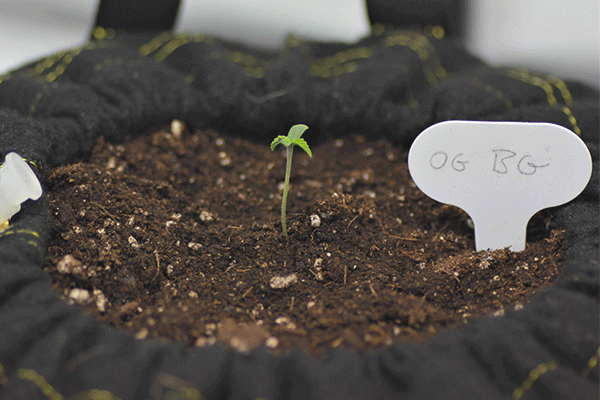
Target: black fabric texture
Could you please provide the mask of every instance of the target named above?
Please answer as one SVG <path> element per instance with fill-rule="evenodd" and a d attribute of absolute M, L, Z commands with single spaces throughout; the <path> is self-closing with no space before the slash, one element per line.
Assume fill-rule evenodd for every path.
<path fill-rule="evenodd" d="M 98 27 L 94 40 L 78 48 L 64 51 L 0 76 L 0 157 L 13 150 L 32 162 L 43 186 L 50 167 L 76 162 L 89 153 L 100 135 L 115 143 L 145 133 L 177 117 L 193 128 L 211 127 L 265 142 L 299 121 L 311 127 L 306 141 L 317 142 L 330 135 L 341 136 L 356 130 L 370 137 L 386 137 L 406 147 L 426 127 L 443 120 L 544 121 L 559 124 L 582 136 L 593 156 L 593 177 L 585 191 L 574 200 L 551 211 L 566 233 L 571 247 L 560 277 L 551 288 L 538 292 L 522 310 L 508 311 L 504 316 L 478 318 L 461 330 L 443 333 L 424 344 L 395 343 L 388 348 L 360 353 L 350 350 L 334 350 L 323 360 L 298 350 L 286 356 L 273 356 L 265 347 L 244 355 L 220 346 L 192 349 L 155 340 L 136 340 L 132 335 L 106 326 L 66 304 L 53 292 L 48 275 L 41 269 L 51 225 L 46 201 L 26 202 L 7 230 L 0 233 L 0 399 L 112 398 L 125 399 L 501 399 L 598 399 L 599 299 L 599 192 L 598 179 L 599 91 L 578 83 L 518 68 L 488 66 L 469 54 L 457 39 L 430 35 L 425 30 L 398 30 L 377 25 L 372 35 L 352 45 L 303 41 L 291 35 L 280 51 L 264 52 L 199 34 L 126 34 Z"/>

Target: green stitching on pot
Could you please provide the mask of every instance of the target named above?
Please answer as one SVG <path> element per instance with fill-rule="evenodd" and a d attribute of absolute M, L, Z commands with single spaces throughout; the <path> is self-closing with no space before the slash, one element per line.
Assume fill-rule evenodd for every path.
<path fill-rule="evenodd" d="M 232 51 L 225 48 L 225 53 L 224 58 L 235 64 L 241 64 L 246 67 L 242 70 L 245 76 L 252 78 L 259 79 L 264 77 L 267 69 L 274 61 L 262 59 L 250 54 L 245 54 L 239 51 Z M 156 61 L 161 62 L 179 47 L 191 43 L 199 43 L 203 42 L 208 43 L 212 42 L 212 37 L 207 37 L 202 35 L 202 37 L 187 37 L 179 36 L 175 38 L 170 42 L 154 56 Z M 209 53 L 209 58 L 214 59 L 219 59 L 223 57 L 218 50 L 214 50 Z M 196 73 L 190 72 L 184 77 L 188 83 L 192 83 L 196 77 Z"/>
<path fill-rule="evenodd" d="M 39 63 L 32 69 L 24 71 L 23 76 L 34 76 L 39 75 L 43 82 L 47 83 L 51 83 L 64 73 L 73 60 L 84 50 L 90 50 L 102 47 L 109 47 L 109 44 L 104 44 L 101 42 L 91 42 L 82 47 L 78 47 L 66 52 L 62 52 L 52 56 Z M 34 96 L 34 99 L 30 105 L 28 117 L 31 121 L 42 97 L 50 93 L 47 85 Z M 53 70 L 42 77 L 42 73 L 46 70 L 53 67 L 60 59 L 61 61 Z"/>
<path fill-rule="evenodd" d="M 25 76 L 39 76 L 46 70 L 53 67 L 68 51 L 61 51 L 50 56 L 39 62 L 35 66 L 24 71 L 21 73 Z"/>
<path fill-rule="evenodd" d="M 31 120 L 33 119 L 33 116 L 38 106 L 41 99 L 43 98 L 44 94 L 49 94 L 50 92 L 46 84 L 44 87 L 41 91 L 37 92 L 35 96 L 34 95 L 34 99 L 30 105 L 29 110 L 28 119 Z"/>
<path fill-rule="evenodd" d="M 349 61 L 360 59 L 367 59 L 373 56 L 374 52 L 371 48 L 365 47 L 358 48 L 352 49 L 336 53 L 334 56 L 326 58 L 326 63 L 328 59 L 333 58 L 329 61 L 332 65 L 339 64 L 343 64 Z"/>
<path fill-rule="evenodd" d="M 285 43 L 286 47 L 290 47 L 291 48 L 299 46 L 302 42 L 302 39 L 301 39 L 297 36 L 293 34 L 289 34 L 286 38 Z"/>
<path fill-rule="evenodd" d="M 23 158 L 24 161 L 30 164 L 36 168 L 37 168 L 37 164 L 34 161 L 26 159 L 27 158 Z"/>
<path fill-rule="evenodd" d="M 199 390 L 195 389 L 193 384 L 190 382 L 172 375 L 158 371 L 155 375 L 150 385 L 149 393 L 152 399 L 195 400 L 203 400 L 204 398 Z M 164 397 L 162 391 L 163 387 L 168 389 L 171 391 L 166 392 Z"/>
<path fill-rule="evenodd" d="M 45 378 L 35 371 L 28 369 L 17 369 L 17 377 L 24 380 L 28 380 L 37 386 L 48 399 L 53 400 L 63 400 L 63 396 L 56 392 L 54 388 L 47 382 Z"/>
<path fill-rule="evenodd" d="M 69 399 L 72 400 L 121 400 L 121 398 L 117 396 L 106 390 L 92 389 L 92 390 L 85 392 L 80 393 Z"/>
<path fill-rule="evenodd" d="M 164 45 L 162 47 L 154 56 L 154 59 L 158 62 L 162 62 L 171 54 L 180 47 L 186 44 L 193 43 L 199 43 L 203 42 L 207 40 L 207 36 L 203 34 L 192 34 L 188 35 L 181 35 L 177 36 Z"/>
<path fill-rule="evenodd" d="M 487 84 L 478 78 L 471 78 L 468 82 L 475 87 L 478 87 L 483 89 L 488 93 L 492 94 L 499 99 L 502 100 L 508 109 L 512 109 L 513 107 L 512 101 L 501 91 L 495 88 L 491 85 Z"/>
<path fill-rule="evenodd" d="M 443 27 L 438 25 L 433 26 L 431 25 L 426 25 L 423 29 L 423 33 L 427 36 L 433 36 L 434 38 L 439 40 L 444 38 L 445 36 L 445 31 Z"/>
<path fill-rule="evenodd" d="M 196 389 L 188 387 L 175 387 L 183 383 L 187 385 L 189 382 L 168 374 L 160 373 L 159 384 L 168 385 L 171 391 L 167 392 L 163 398 L 167 399 L 196 400 L 204 400 L 201 392 Z M 516 389 L 512 392 L 512 399 L 518 400 L 522 398 L 525 394 L 542 375 L 546 373 L 557 369 L 559 364 L 555 361 L 551 361 L 539 365 L 531 371 L 523 383 Z M 26 369 L 17 369 L 17 377 L 21 379 L 28 380 L 35 384 L 49 400 L 62 400 L 63 396 L 56 392 L 53 386 L 48 383 L 45 378 L 34 370 Z M 72 398 L 74 400 L 80 399 L 109 400 L 121 400 L 109 391 L 96 389 L 93 389 L 89 391 L 80 393 Z M 586 377 L 592 369 L 598 365 L 598 361 L 600 357 L 600 346 L 590 359 L 581 373 L 582 378 Z M 2 364 L 0 362 L 0 387 L 8 384 L 8 378 Z M 156 381 L 151 385 L 150 392 L 156 394 L 161 395 L 160 387 L 156 386 Z M 254 400 L 263 400 L 261 397 Z"/>
<path fill-rule="evenodd" d="M 261 67 L 251 68 L 252 67 L 247 67 L 245 68 L 244 69 L 244 74 L 249 77 L 259 79 L 264 77 L 265 75 L 265 69 Z"/>
<path fill-rule="evenodd" d="M 147 56 L 151 53 L 155 51 L 163 45 L 164 43 L 173 38 L 173 34 L 169 31 L 162 33 L 154 38 L 149 42 L 141 46 L 138 50 L 138 54 L 141 56 Z"/>
<path fill-rule="evenodd" d="M 359 67 L 353 60 L 366 59 L 374 56 L 374 50 L 363 46 L 342 51 L 324 59 L 312 59 L 309 68 L 309 73 L 314 76 L 327 78 L 357 71 Z M 137 53 L 146 56 L 160 48 L 154 55 L 154 59 L 158 62 L 162 62 L 178 48 L 190 43 L 210 42 L 213 38 L 200 34 L 174 36 L 166 35 L 160 35 L 141 47 Z M 225 58 L 236 64 L 241 64 L 246 67 L 241 71 L 248 77 L 258 79 L 265 77 L 266 69 L 274 62 L 269 59 L 261 59 L 253 55 L 225 49 Z M 208 56 L 213 59 L 218 59 L 222 56 L 218 50 L 212 50 Z M 195 74 L 190 72 L 184 77 L 188 83 L 192 83 L 196 78 Z M 294 41 L 290 39 L 286 43 L 288 47 L 295 47 L 300 44 L 300 40 Z M 445 76 L 445 71 L 440 67 L 442 71 L 438 74 Z M 96 70 L 101 67 L 95 66 Z"/>
<path fill-rule="evenodd" d="M 120 58 L 114 59 L 106 59 L 99 63 L 94 65 L 93 69 L 95 72 L 99 72 L 105 68 L 114 65 L 118 66 L 123 65 L 127 67 L 136 67 L 143 63 L 143 60 L 131 60 L 126 62 Z"/>
<path fill-rule="evenodd" d="M 162 396 L 162 391 L 155 387 L 151 387 L 151 393 L 158 394 L 158 397 L 154 396 L 153 398 L 158 398 L 174 400 L 204 400 L 204 397 L 199 390 L 192 387 L 176 387 L 183 386 L 182 383 L 188 384 L 190 383 L 175 377 L 170 378 L 177 384 L 172 387 Z M 32 382 L 50 400 L 63 400 L 64 398 L 51 384 L 40 374 L 34 370 L 30 369 L 18 369 L 16 373 L 18 378 Z M 91 390 L 79 393 L 69 399 L 73 400 L 120 400 L 122 399 L 108 390 L 92 389 Z M 8 378 L 1 363 L 0 365 L 0 386 L 5 386 L 8 382 Z"/>
<path fill-rule="evenodd" d="M 185 79 L 188 84 L 192 84 L 194 81 L 196 77 L 195 74 L 191 73 L 190 73 L 186 75 L 184 79 Z"/>
<path fill-rule="evenodd" d="M 328 78 L 332 76 L 340 76 L 347 73 L 351 73 L 357 71 L 359 68 L 357 63 L 353 62 L 350 62 L 344 65 L 338 65 L 332 68 L 325 67 L 321 67 L 314 64 L 310 65 L 309 69 L 309 73 L 314 76 L 318 76 L 324 78 Z"/>
<path fill-rule="evenodd" d="M 40 235 L 36 232 L 31 230 L 25 229 L 21 229 L 7 228 L 3 230 L 2 230 L 0 226 L 0 238 L 11 235 L 16 234 L 20 234 L 31 235 L 38 239 L 40 238 Z M 32 245 L 35 247 L 40 248 L 40 244 L 39 243 L 35 241 L 30 239 L 27 243 Z"/>
<path fill-rule="evenodd" d="M 200 392 L 196 389 L 190 388 L 182 388 L 180 389 L 171 391 L 166 393 L 164 399 L 182 400 L 203 400 L 204 398 Z"/>
<path fill-rule="evenodd" d="M 86 45 L 57 53 L 45 59 L 37 64 L 32 68 L 26 70 L 21 73 L 25 76 L 41 76 L 47 70 L 54 67 L 54 71 L 49 72 L 43 77 L 46 82 L 52 82 L 65 72 L 66 68 L 73 62 L 75 58 L 84 51 L 100 48 L 105 48 L 115 46 L 111 43 L 103 42 L 88 42 Z"/>
<path fill-rule="evenodd" d="M 4 74 L 0 75 L 0 85 L 3 82 L 8 80 L 11 79 L 12 75 L 9 73 Z"/>
<path fill-rule="evenodd" d="M 554 361 L 551 361 L 547 363 L 543 363 L 539 365 L 531 371 L 526 379 L 521 386 L 514 390 L 512 397 L 514 399 L 521 399 L 525 392 L 531 388 L 533 384 L 539 377 L 547 372 L 552 371 L 558 368 L 558 364 Z"/>
<path fill-rule="evenodd" d="M 576 118 L 573 115 L 571 110 L 567 106 L 563 106 L 561 109 L 567 116 L 569 120 L 573 127 L 574 132 L 578 135 L 581 136 L 581 131 L 577 124 Z"/>
<path fill-rule="evenodd" d="M 318 76 L 324 78 L 328 78 L 332 76 L 339 76 L 347 73 L 351 73 L 357 71 L 359 67 L 355 60 L 367 59 L 371 57 L 375 54 L 374 50 L 365 46 L 339 52 L 329 57 L 322 59 L 312 59 L 309 68 L 309 73 L 314 76 Z"/>
<path fill-rule="evenodd" d="M 92 33 L 93 38 L 97 40 L 108 40 L 113 39 L 116 35 L 116 33 L 115 29 L 111 28 L 95 27 Z"/>
<path fill-rule="evenodd" d="M 370 48 L 362 46 L 357 48 L 349 49 L 335 54 L 324 59 L 312 59 L 309 68 L 310 75 L 327 78 L 357 71 L 358 69 L 358 64 L 350 61 L 361 59 L 366 59 L 374 56 L 374 50 Z M 158 48 L 163 47 L 155 53 L 154 57 L 156 61 L 161 62 L 165 60 L 168 56 L 180 47 L 190 43 L 195 43 L 208 42 L 211 38 L 204 35 L 197 34 L 193 35 L 179 35 L 173 38 L 166 44 L 159 42 L 165 40 L 166 36 L 157 38 L 140 48 L 139 53 L 143 55 L 148 55 Z M 236 64 L 241 64 L 245 66 L 242 72 L 248 77 L 259 79 L 265 77 L 266 69 L 274 62 L 271 60 L 262 59 L 250 54 L 245 54 L 239 51 L 232 51 L 225 49 L 225 58 Z M 222 58 L 218 50 L 213 50 L 208 57 L 214 59 Z M 192 83 L 195 79 L 195 74 L 189 72 L 185 78 L 187 82 Z M 288 44 L 291 48 L 297 46 L 300 42 Z"/>
<path fill-rule="evenodd" d="M 517 69 L 506 69 L 506 73 L 509 77 L 520 80 L 527 83 L 541 88 L 545 91 L 547 102 L 553 107 L 557 107 L 559 104 L 554 94 L 554 90 L 549 81 L 539 76 L 535 76 L 523 68 Z M 581 136 L 581 131 L 578 126 L 577 121 L 569 107 L 565 106 L 559 108 L 567 117 L 572 126 L 572 129 L 577 135 Z M 565 84 L 561 81 L 559 82 L 555 80 L 557 87 L 563 87 L 561 93 L 566 104 L 570 104 L 569 101 L 572 101 L 572 97 Z"/>
<path fill-rule="evenodd" d="M 106 45 L 98 44 L 91 42 L 81 48 L 76 48 L 72 50 L 67 54 L 63 56 L 61 63 L 50 73 L 46 74 L 45 79 L 48 82 L 52 82 L 64 73 L 66 69 L 71 63 L 82 51 L 96 48 L 101 47 L 106 47 Z"/>
<path fill-rule="evenodd" d="M 427 43 L 423 43 L 422 41 L 417 42 L 420 37 L 418 39 L 412 38 L 406 34 L 395 33 L 387 37 L 384 41 L 385 47 L 391 47 L 398 46 L 407 47 L 414 51 L 418 56 L 420 60 L 424 62 L 427 61 L 431 54 L 424 48 Z"/>
<path fill-rule="evenodd" d="M 581 375 L 584 378 L 588 375 L 590 371 L 598 365 L 598 363 L 600 355 L 600 346 L 595 353 L 590 359 L 586 365 L 586 367 L 582 370 Z"/>
<path fill-rule="evenodd" d="M 375 36 L 379 36 L 383 34 L 384 33 L 386 29 L 384 25 L 380 23 L 377 23 L 372 26 L 372 32 Z"/>
<path fill-rule="evenodd" d="M 2 364 L 0 364 L 0 387 L 5 386 L 8 382 L 8 378 Z"/>
<path fill-rule="evenodd" d="M 573 101 L 572 96 L 568 88 L 564 82 L 559 78 L 551 75 L 547 75 L 549 76 L 546 76 L 547 80 L 556 86 L 559 90 L 566 104 L 572 104 Z"/>
<path fill-rule="evenodd" d="M 65 52 L 60 52 L 56 54 L 47 58 L 41 62 L 37 64 L 32 68 L 24 71 L 24 74 L 38 75 L 39 76 L 46 70 L 54 66 L 63 56 Z"/>
<path fill-rule="evenodd" d="M 435 47 L 431 45 L 427 37 L 419 33 L 411 31 L 395 31 L 384 39 L 384 46 L 389 47 L 400 46 L 407 47 L 415 52 L 419 58 L 423 63 L 423 70 L 426 79 L 430 84 L 434 84 L 440 79 L 446 78 L 448 74 L 441 64 L 440 60 L 436 53 Z"/>
<path fill-rule="evenodd" d="M 541 88 L 545 91 L 547 101 L 552 107 L 556 107 L 558 103 L 556 98 L 554 95 L 553 89 L 549 82 L 539 77 L 528 74 L 526 70 L 522 69 L 508 69 L 508 76 L 521 80 L 525 82 Z"/>

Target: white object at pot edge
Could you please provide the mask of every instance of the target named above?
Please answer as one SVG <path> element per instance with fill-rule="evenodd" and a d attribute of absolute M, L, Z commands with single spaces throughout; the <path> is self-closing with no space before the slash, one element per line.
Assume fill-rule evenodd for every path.
<path fill-rule="evenodd" d="M 21 203 L 29 199 L 36 200 L 40 198 L 42 194 L 42 189 L 39 181 L 30 167 L 17 153 L 11 152 L 6 155 L 4 163 L 0 169 L 0 226 L 8 220 L 21 209 Z"/>

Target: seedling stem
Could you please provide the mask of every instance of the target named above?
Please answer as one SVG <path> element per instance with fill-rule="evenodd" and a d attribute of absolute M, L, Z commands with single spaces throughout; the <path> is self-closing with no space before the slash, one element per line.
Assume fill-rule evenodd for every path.
<path fill-rule="evenodd" d="M 284 236 L 288 237 L 286 222 L 286 208 L 289 189 L 289 184 L 291 172 L 293 149 L 294 145 L 298 145 L 302 149 L 312 158 L 312 153 L 308 145 L 301 136 L 308 127 L 302 124 L 298 124 L 293 126 L 289 131 L 287 136 L 283 136 L 281 135 L 275 138 L 271 144 L 271 150 L 273 151 L 278 144 L 283 144 L 286 148 L 286 169 L 282 199 L 281 212 L 282 228 Z"/>

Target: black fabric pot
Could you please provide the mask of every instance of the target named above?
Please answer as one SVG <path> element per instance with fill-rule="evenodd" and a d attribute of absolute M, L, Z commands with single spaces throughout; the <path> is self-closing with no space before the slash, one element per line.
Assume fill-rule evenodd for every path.
<path fill-rule="evenodd" d="M 59 53 L 0 77 L 0 157 L 13 150 L 34 163 L 42 184 L 49 167 L 75 162 L 90 152 L 100 134 L 112 141 L 121 141 L 178 117 L 194 128 L 210 127 L 266 141 L 296 122 L 311 126 L 306 136 L 359 131 L 371 137 L 383 136 L 407 147 L 419 132 L 437 122 L 451 119 L 553 122 L 579 133 L 593 154 L 593 179 L 577 199 L 552 211 L 555 218 L 565 230 L 571 248 L 560 277 L 550 289 L 539 292 L 523 309 L 507 312 L 505 316 L 478 318 L 460 331 L 447 332 L 422 345 L 395 343 L 387 349 L 360 354 L 350 350 L 336 350 L 323 360 L 299 351 L 278 358 L 263 347 L 246 355 L 218 346 L 191 349 L 154 340 L 136 340 L 132 335 L 107 327 L 63 302 L 52 290 L 48 275 L 41 269 L 51 224 L 46 201 L 28 202 L 0 235 L 0 399 L 53 399 L 66 398 L 123 399 L 170 398 L 187 399 L 398 399 L 502 399 L 511 398 L 598 399 L 599 303 L 598 164 L 599 92 L 581 84 L 522 69 L 490 67 L 468 54 L 458 40 L 430 30 L 401 30 L 375 25 L 372 35 L 353 45 L 307 42 L 290 36 L 286 46 L 275 52 L 258 51 L 199 34 L 143 33 L 117 33 L 111 29 L 96 28 L 93 40 L 82 47 Z"/>

